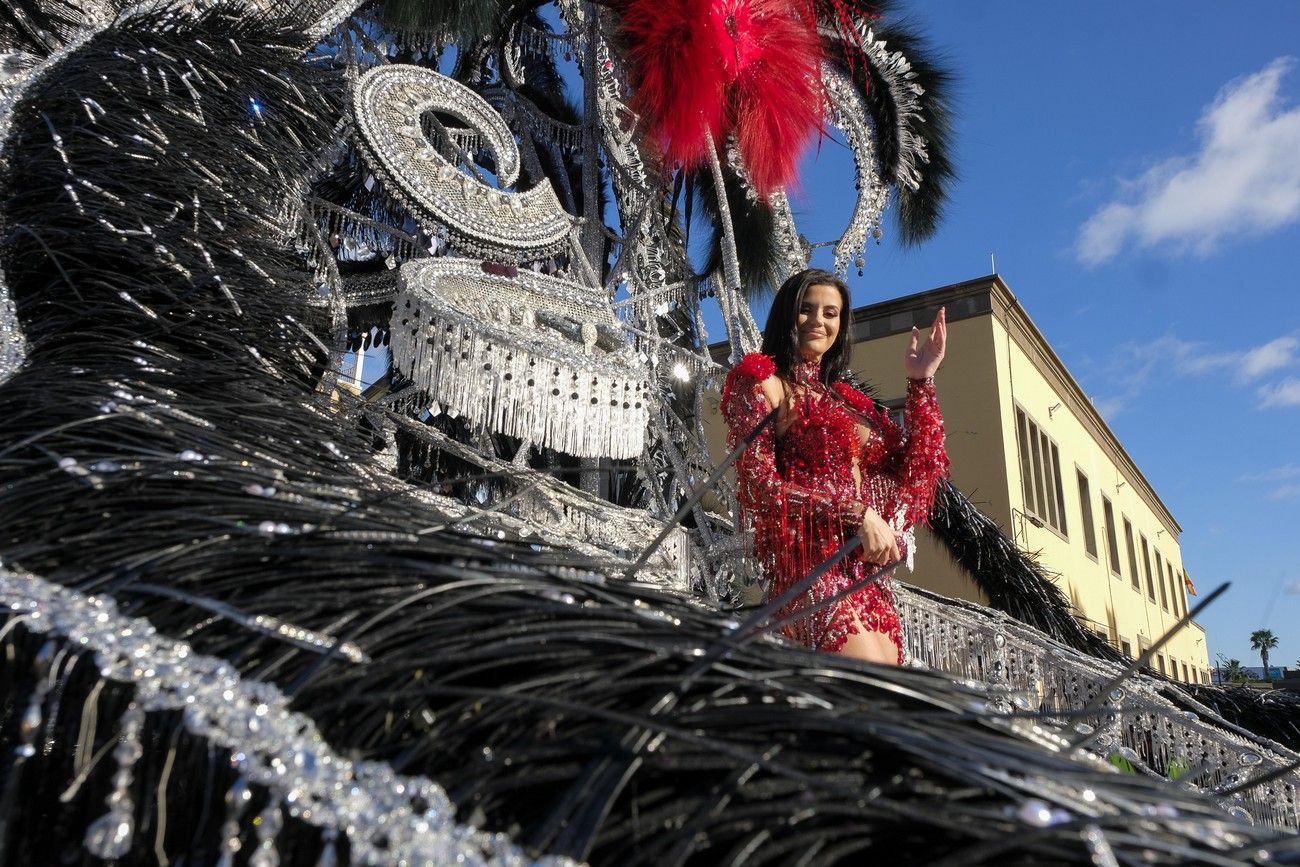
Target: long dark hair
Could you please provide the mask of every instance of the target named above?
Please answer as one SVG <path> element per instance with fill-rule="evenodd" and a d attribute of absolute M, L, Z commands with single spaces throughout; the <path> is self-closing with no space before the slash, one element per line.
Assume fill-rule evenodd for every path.
<path fill-rule="evenodd" d="M 815 285 L 831 285 L 838 290 L 842 299 L 840 327 L 834 342 L 821 358 L 821 381 L 828 386 L 842 378 L 849 365 L 850 357 L 851 295 L 847 284 L 835 274 L 821 269 L 810 268 L 793 274 L 781 286 L 776 294 L 764 329 L 761 352 L 773 358 L 779 375 L 788 379 L 794 365 L 800 361 L 798 330 L 798 312 L 808 289 Z"/>

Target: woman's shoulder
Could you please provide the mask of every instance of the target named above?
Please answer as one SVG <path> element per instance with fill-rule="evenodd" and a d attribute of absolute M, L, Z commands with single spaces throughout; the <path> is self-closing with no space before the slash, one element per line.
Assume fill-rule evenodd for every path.
<path fill-rule="evenodd" d="M 776 365 L 773 357 L 757 352 L 753 352 L 745 355 L 732 369 L 728 375 L 728 379 L 747 378 L 761 382 L 776 374 Z"/>
<path fill-rule="evenodd" d="M 783 388 L 776 376 L 776 365 L 772 357 L 761 353 L 749 353 L 728 373 L 723 389 L 722 397 L 724 406 L 730 403 L 732 396 L 747 395 L 746 400 L 761 393 L 769 407 L 777 406 L 783 399 Z"/>

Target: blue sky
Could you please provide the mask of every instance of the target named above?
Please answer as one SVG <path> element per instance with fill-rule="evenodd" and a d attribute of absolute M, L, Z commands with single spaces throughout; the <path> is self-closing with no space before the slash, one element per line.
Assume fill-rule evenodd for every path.
<path fill-rule="evenodd" d="M 1232 591 L 1200 618 L 1209 633 L 1210 652 L 1259 664 L 1249 645 L 1250 631 L 1270 627 L 1280 638 L 1271 662 L 1294 665 L 1300 657 L 1300 171 L 1300 3 L 1263 2 L 1241 6 L 1193 2 L 1059 4 L 936 0 L 916 4 L 913 16 L 958 74 L 957 164 L 960 172 L 941 231 L 923 246 L 903 250 L 892 238 L 868 249 L 865 277 L 850 276 L 858 305 L 987 274 L 993 252 L 1000 272 L 1184 528 L 1182 547 L 1186 567 L 1202 591 L 1231 579 Z M 805 161 L 802 197 L 794 202 L 800 229 L 813 241 L 840 234 L 851 206 L 851 162 L 843 149 L 828 143 Z"/>

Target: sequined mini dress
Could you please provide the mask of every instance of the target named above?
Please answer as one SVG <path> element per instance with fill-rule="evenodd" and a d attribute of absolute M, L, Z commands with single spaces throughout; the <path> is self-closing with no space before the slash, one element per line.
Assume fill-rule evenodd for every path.
<path fill-rule="evenodd" d="M 864 394 L 843 382 L 823 386 L 817 361 L 794 366 L 785 391 L 793 395 L 788 427 L 778 435 L 776 424 L 769 424 L 742 453 L 736 465 L 742 525 L 753 529 L 755 554 L 765 575 L 767 599 L 776 598 L 818 566 L 858 532 L 867 508 L 872 508 L 892 526 L 904 551 L 903 532 L 928 516 L 939 479 L 948 473 L 943 426 L 932 380 L 909 381 L 903 419 L 906 434 Z M 888 575 L 826 606 L 817 604 L 850 588 L 876 568 L 862 559 L 860 548 L 822 576 L 808 591 L 787 604 L 776 616 L 781 619 L 802 613 L 781 628 L 788 638 L 812 648 L 837 652 L 860 623 L 866 630 L 886 634 L 897 647 L 899 664 L 903 662 L 902 633 Z M 753 352 L 727 375 L 720 406 L 728 426 L 730 448 L 750 434 L 771 411 L 761 383 L 777 371 L 772 358 Z"/>

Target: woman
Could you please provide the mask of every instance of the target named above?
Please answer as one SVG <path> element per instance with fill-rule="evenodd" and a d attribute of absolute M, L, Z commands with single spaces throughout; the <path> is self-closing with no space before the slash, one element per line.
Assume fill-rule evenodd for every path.
<path fill-rule="evenodd" d="M 749 354 L 728 375 L 721 399 L 732 445 L 750 433 L 775 408 L 779 413 L 737 460 L 738 494 L 743 521 L 755 530 L 755 551 L 766 573 L 768 599 L 781 595 L 856 534 L 862 545 L 820 578 L 808 592 L 784 606 L 778 618 L 799 611 L 809 612 L 783 627 L 787 636 L 806 645 L 880 663 L 901 664 L 903 658 L 901 628 L 887 577 L 828 604 L 818 605 L 861 581 L 867 574 L 906 555 L 902 532 L 929 514 L 937 482 L 949 469 L 932 377 L 943 359 L 946 341 L 946 314 L 941 308 L 924 343 L 915 327 L 903 362 L 909 379 L 904 417 L 906 436 L 871 400 L 841 379 L 848 368 L 850 295 L 846 283 L 830 272 L 810 268 L 788 278 L 777 293 L 763 334 L 762 352 Z"/>

